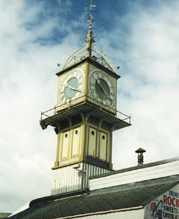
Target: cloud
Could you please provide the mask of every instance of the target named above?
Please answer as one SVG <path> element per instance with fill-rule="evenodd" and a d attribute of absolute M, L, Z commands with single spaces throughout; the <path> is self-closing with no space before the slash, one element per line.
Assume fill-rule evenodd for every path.
<path fill-rule="evenodd" d="M 59 25 L 59 20 L 55 17 L 49 17 L 43 21 L 41 14 L 45 13 L 44 5 L 40 4 L 32 4 L 30 8 L 24 1 L 15 1 L 10 5 L 5 0 L 0 2 L 0 49 L 1 53 L 0 64 L 0 98 L 1 102 L 0 113 L 1 120 L 0 135 L 0 178 L 0 211 L 14 211 L 26 202 L 40 196 L 50 194 L 51 184 L 51 167 L 55 156 L 56 144 L 55 134 L 53 130 L 49 129 L 43 132 L 39 126 L 40 112 L 45 110 L 55 105 L 56 101 L 56 78 L 55 74 L 58 70 L 56 64 L 60 62 L 64 62 L 66 56 L 72 53 L 79 43 L 79 39 L 78 34 L 71 34 L 67 33 L 66 37 L 60 36 L 61 44 L 54 45 L 56 42 L 48 43 L 51 39 L 51 34 L 59 28 L 59 32 L 63 32 L 63 25 Z M 45 37 L 46 43 L 41 42 Z M 70 32 L 70 26 L 68 26 L 68 32 Z"/>
<path fill-rule="evenodd" d="M 177 145 L 179 141 L 179 136 L 177 133 L 179 126 L 177 120 L 178 116 L 179 104 L 177 100 L 179 93 L 179 60 L 178 62 L 179 50 L 178 42 L 179 31 L 177 27 L 179 24 L 179 18 L 178 14 L 179 4 L 176 2 L 170 5 L 165 2 L 161 2 L 160 9 L 150 8 L 144 8 L 138 5 L 122 20 L 122 25 L 129 27 L 122 35 L 126 37 L 120 42 L 124 41 L 125 45 L 119 53 L 122 56 L 121 61 L 122 70 L 127 69 L 122 78 L 119 84 L 119 110 L 130 113 L 133 119 L 132 126 L 115 134 L 115 143 L 114 156 L 115 162 L 118 167 L 134 164 L 136 163 L 136 158 L 133 151 L 138 147 L 143 147 L 147 150 L 146 161 L 150 161 L 179 156 L 179 151 Z M 113 34 L 115 42 L 120 36 L 117 30 L 117 35 Z M 111 53 L 117 56 L 118 49 L 114 49 L 116 53 Z M 124 154 L 128 155 L 126 161 Z M 120 142 L 116 141 L 120 138 Z"/>

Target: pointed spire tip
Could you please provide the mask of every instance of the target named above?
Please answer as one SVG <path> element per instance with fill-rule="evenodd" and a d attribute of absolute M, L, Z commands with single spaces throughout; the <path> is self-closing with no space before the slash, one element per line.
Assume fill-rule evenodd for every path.
<path fill-rule="evenodd" d="M 87 49 L 89 53 L 89 55 L 90 57 L 92 53 L 93 43 L 95 42 L 94 38 L 93 27 L 93 23 L 94 21 L 92 13 L 92 9 L 96 7 L 96 5 L 94 5 L 92 0 L 90 0 L 89 3 L 89 8 L 88 23 L 88 29 L 86 37 L 86 41 L 85 39 L 87 45 Z"/>

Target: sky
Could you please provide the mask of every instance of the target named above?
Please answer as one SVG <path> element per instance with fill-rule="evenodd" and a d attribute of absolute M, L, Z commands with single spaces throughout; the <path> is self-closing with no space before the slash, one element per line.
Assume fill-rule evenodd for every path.
<path fill-rule="evenodd" d="M 87 28 L 87 0 L 10 0 L 0 0 L 0 119 L 1 123 L 0 130 L 0 211 L 14 211 L 32 199 L 50 194 L 52 179 L 52 166 L 55 158 L 56 140 L 55 132 L 51 127 L 43 131 L 39 125 L 40 113 L 54 106 L 56 102 L 57 78 L 55 74 L 59 69 L 58 63 L 63 64 L 68 56 L 78 49 L 84 46 L 84 41 Z M 94 17 L 94 26 L 96 46 L 104 52 L 114 66 L 121 65 L 118 72 L 121 76 L 118 83 L 118 110 L 132 116 L 132 126 L 118 131 L 114 133 L 113 150 L 113 163 L 115 169 L 136 165 L 136 155 L 134 151 L 139 147 L 146 148 L 145 163 L 179 156 L 179 124 L 178 120 L 179 104 L 179 46 L 178 42 L 179 36 L 179 0 L 95 0 L 96 7 L 93 13 Z"/>

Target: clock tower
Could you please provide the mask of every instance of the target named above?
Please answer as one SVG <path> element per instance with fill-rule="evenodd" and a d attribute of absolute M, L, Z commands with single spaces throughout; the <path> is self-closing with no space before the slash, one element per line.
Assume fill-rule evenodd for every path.
<path fill-rule="evenodd" d="M 99 176 L 108 172 L 113 171 L 112 164 L 112 135 L 113 131 L 126 127 L 130 125 L 130 117 L 117 111 L 117 81 L 120 77 L 103 55 L 95 50 L 93 32 L 93 19 L 90 12 L 88 29 L 85 47 L 79 50 L 69 57 L 64 65 L 63 69 L 56 74 L 58 79 L 57 102 L 56 106 L 52 109 L 41 113 L 40 125 L 44 130 L 48 126 L 53 126 L 57 137 L 57 145 L 55 162 L 53 168 L 54 178 L 52 194 L 56 194 L 75 191 L 83 191 L 88 189 L 88 177 Z"/>

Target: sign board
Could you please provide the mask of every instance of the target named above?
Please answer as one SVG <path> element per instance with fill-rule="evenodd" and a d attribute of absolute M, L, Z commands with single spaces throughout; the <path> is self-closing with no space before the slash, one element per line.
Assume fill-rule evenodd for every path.
<path fill-rule="evenodd" d="M 179 219 L 179 183 L 178 185 L 174 187 L 168 191 L 157 198 L 151 201 L 145 208 L 145 214 L 144 219 Z"/>

